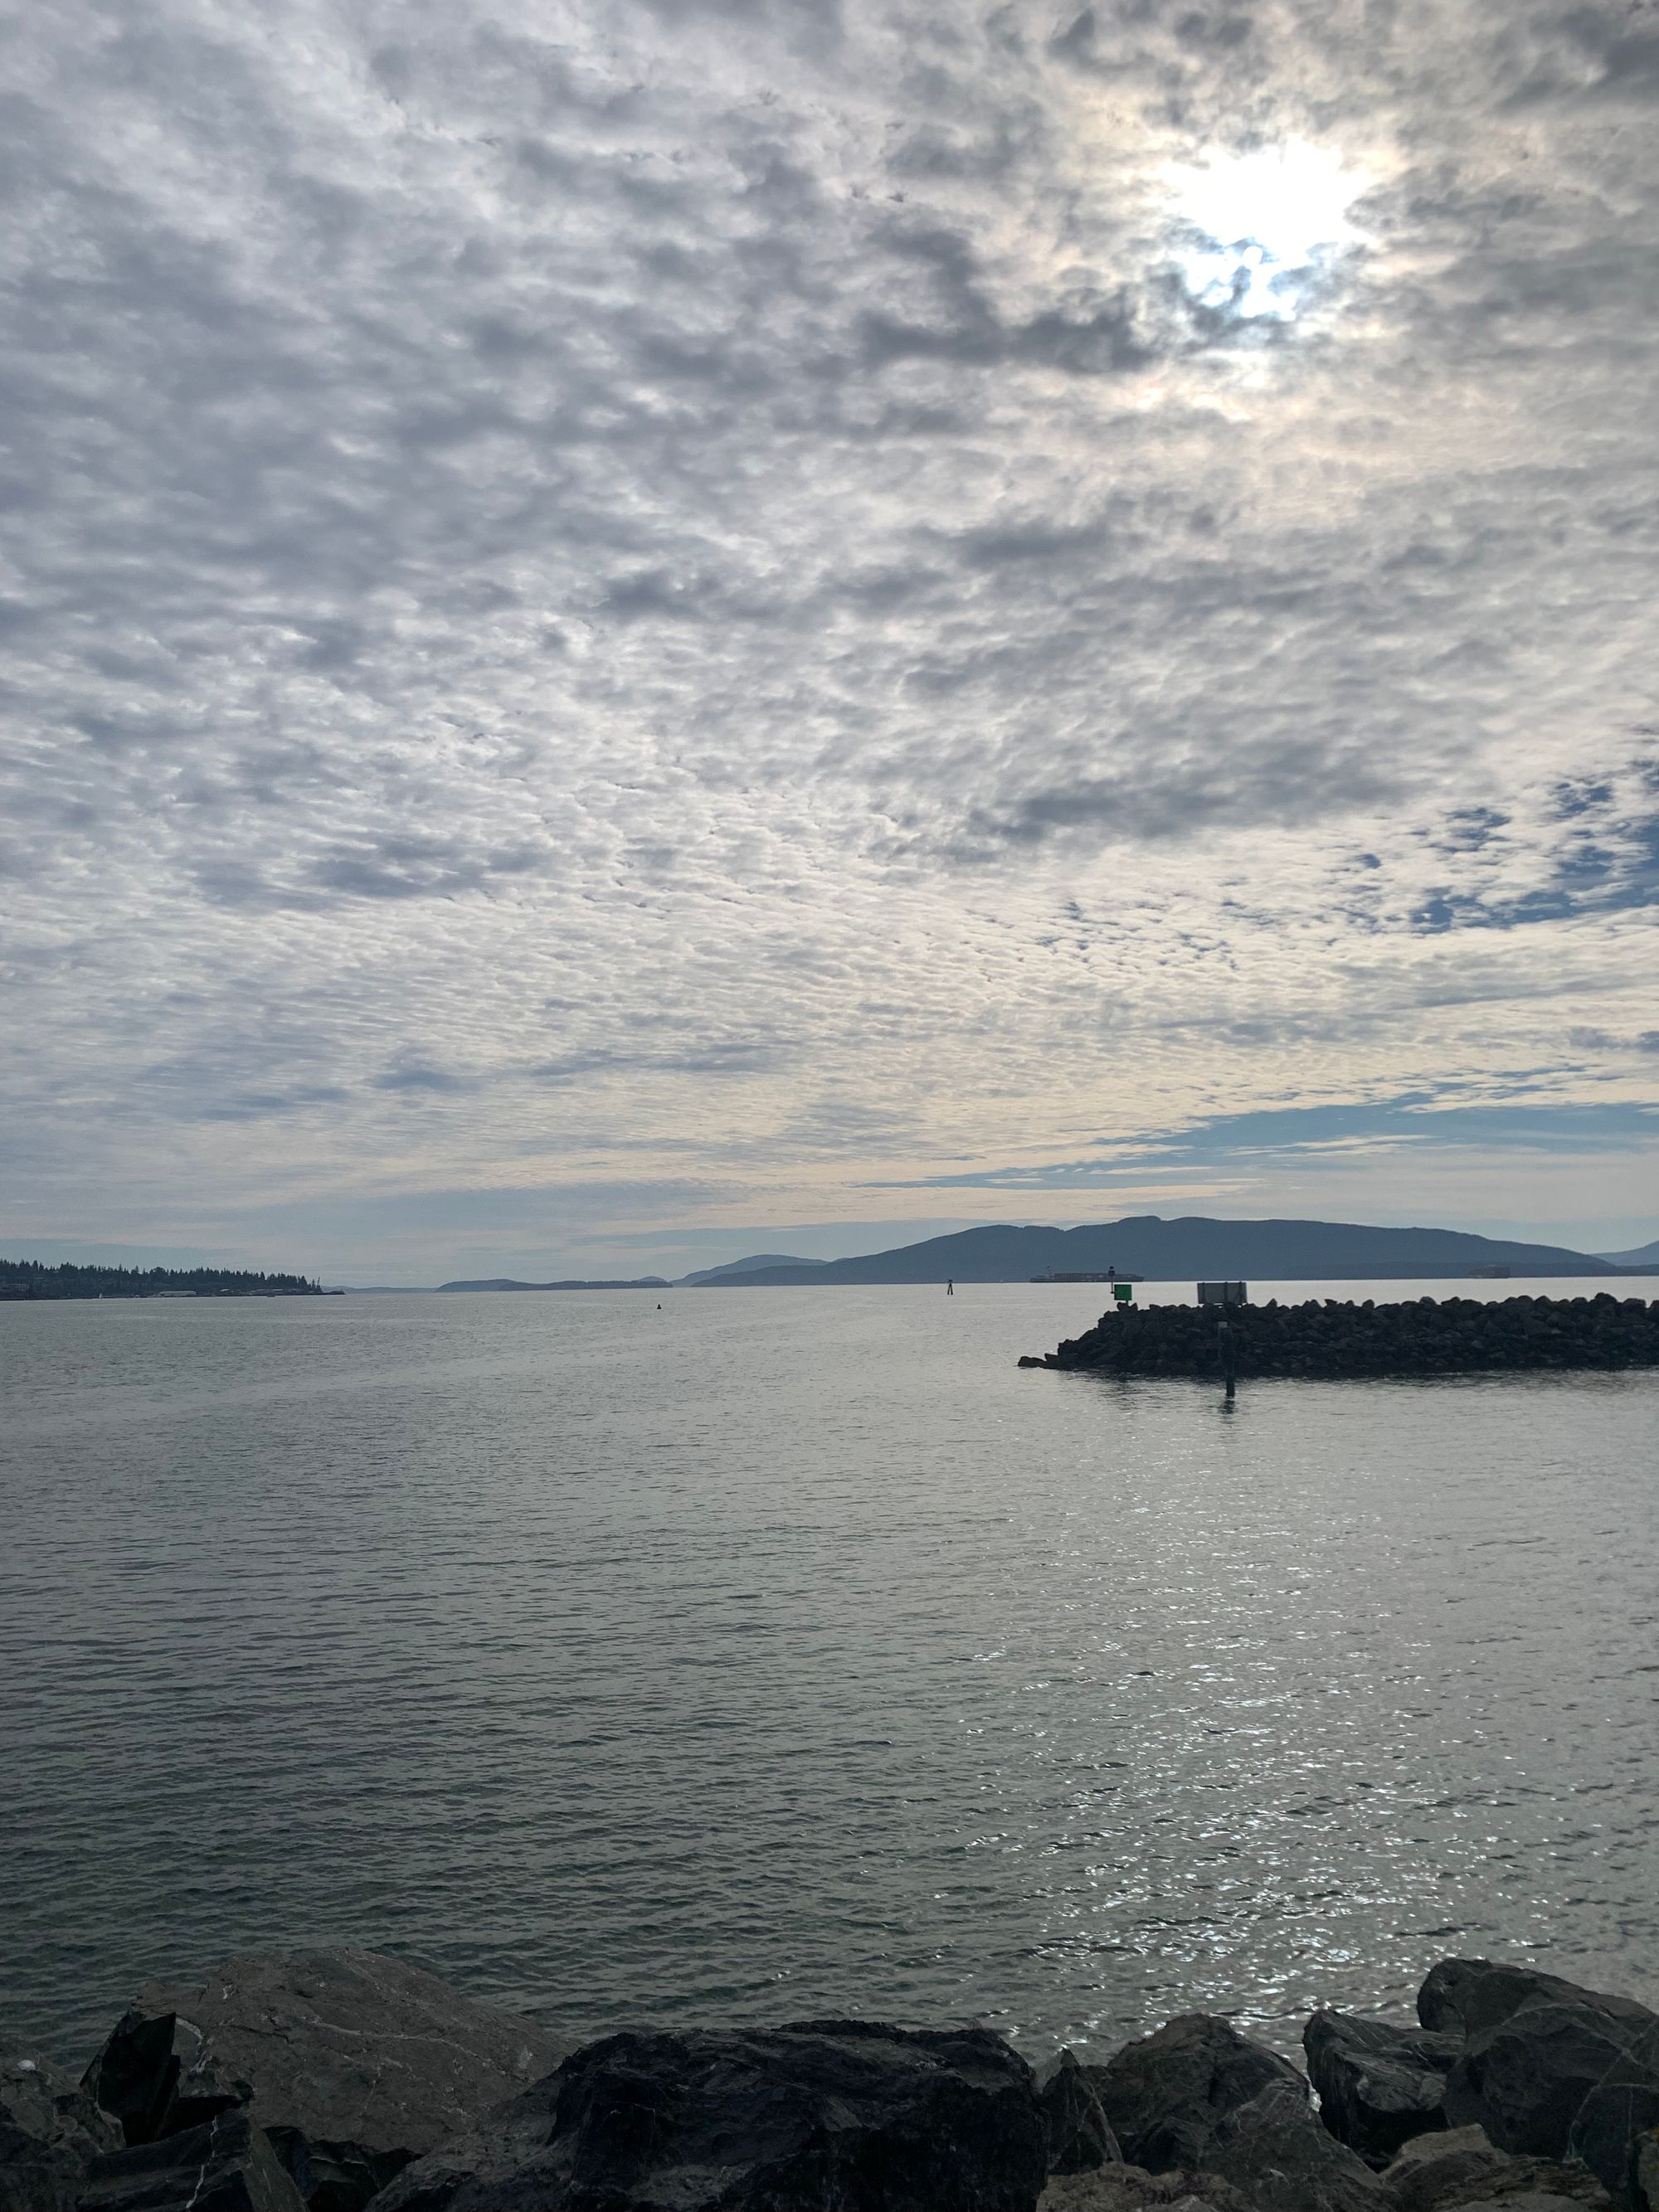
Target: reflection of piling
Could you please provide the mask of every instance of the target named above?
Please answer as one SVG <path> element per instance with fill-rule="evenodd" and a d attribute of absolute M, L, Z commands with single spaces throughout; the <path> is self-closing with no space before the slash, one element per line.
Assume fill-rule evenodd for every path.
<path fill-rule="evenodd" d="M 1237 1356 L 1233 1329 L 1230 1322 L 1224 1319 L 1218 1324 L 1218 1337 L 1220 1369 L 1224 1385 L 1224 1395 L 1227 1401 L 1232 1402 L 1236 1397 Z"/>

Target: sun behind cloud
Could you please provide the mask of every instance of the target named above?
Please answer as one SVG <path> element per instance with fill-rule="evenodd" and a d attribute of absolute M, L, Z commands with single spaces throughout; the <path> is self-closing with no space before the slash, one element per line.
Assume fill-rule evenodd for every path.
<path fill-rule="evenodd" d="M 1313 287 L 1337 256 L 1353 249 L 1364 238 L 1349 213 L 1370 181 L 1333 149 L 1294 142 L 1241 153 L 1213 152 L 1194 164 L 1172 165 L 1166 175 L 1170 211 L 1179 234 L 1176 257 L 1186 289 L 1194 300 L 1249 321 L 1288 323 L 1297 319 Z"/>

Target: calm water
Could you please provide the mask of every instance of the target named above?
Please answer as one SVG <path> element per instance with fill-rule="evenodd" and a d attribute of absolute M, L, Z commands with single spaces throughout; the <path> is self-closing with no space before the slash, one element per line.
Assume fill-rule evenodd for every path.
<path fill-rule="evenodd" d="M 1658 2001 L 1659 1374 L 1427 1385 L 1246 1383 L 1231 1415 L 1212 1387 L 1017 1371 L 1013 1361 L 1093 1321 L 1097 1286 L 698 1293 L 481 1297 L 0 1307 L 5 1424 L 0 1447 L 0 2012 L 81 2058 L 139 1980 L 251 1944 L 337 1940 L 392 1949 L 571 2028 L 862 2011 L 919 2023 L 983 2017 L 1039 2053 L 1063 2039 L 1098 2049 L 1192 2005 L 1235 2012 L 1283 2039 L 1315 2002 L 1400 2003 L 1436 1955 L 1541 1947 L 1559 1971 Z"/>

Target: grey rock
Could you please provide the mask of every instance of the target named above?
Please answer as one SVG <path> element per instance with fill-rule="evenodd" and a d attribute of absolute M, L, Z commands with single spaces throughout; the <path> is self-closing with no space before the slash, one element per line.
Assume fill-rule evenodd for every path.
<path fill-rule="evenodd" d="M 1548 2191 L 1525 2191 L 1515 2194 L 1506 2195 L 1499 2200 L 1507 2212 L 1582 2212 L 1582 2201 Z M 1494 2199 L 1460 2199 L 1457 2204 L 1445 2208 L 1447 2212 L 1487 2212 Z"/>
<path fill-rule="evenodd" d="M 1205 2151 L 1204 2166 L 1236 2186 L 1265 2212 L 1389 2212 L 1377 2177 L 1358 2154 L 1331 2136 L 1313 2110 L 1304 2084 L 1274 2081 L 1246 2104 L 1234 2107 L 1219 2118 Z"/>
<path fill-rule="evenodd" d="M 0 2212 L 70 2212 L 93 2157 L 119 2144 L 120 2132 L 74 2081 L 30 2045 L 8 2033 L 0 2033 Z"/>
<path fill-rule="evenodd" d="M 1610 2199 L 1597 2179 L 1581 2165 L 1512 2155 L 1499 2150 L 1479 2125 L 1470 2125 L 1418 2137 L 1407 2143 L 1381 2177 L 1382 2188 L 1393 2212 L 1443 2212 L 1443 2208 L 1471 2203 L 1508 2203 L 1519 2197 L 1546 2195 L 1597 2212 L 1608 2212 Z"/>
<path fill-rule="evenodd" d="M 203 2030 L 168 2009 L 153 2010 L 142 2000 L 125 2013 L 88 2070 L 83 2085 L 100 2109 L 118 2124 L 127 2145 L 149 2143 L 168 2135 L 193 2130 L 218 2114 L 251 2100 L 252 2084 L 228 2069 L 221 2055 L 206 2047 Z"/>
<path fill-rule="evenodd" d="M 1480 1960 L 1449 1959 L 1438 1962 L 1425 1978 L 1416 1998 L 1419 2022 L 1429 2030 L 1453 2033 L 1470 2041 L 1499 2025 L 1524 2005 L 1540 1999 L 1589 2006 L 1639 2027 L 1653 2023 L 1654 2013 L 1635 2001 L 1589 1990 L 1530 1967 Z"/>
<path fill-rule="evenodd" d="M 454 2157 L 442 2153 L 407 2170 L 377 2202 L 376 2212 L 442 2204 L 461 2212 L 1033 2212 L 1047 2174 L 1047 2146 L 1032 2075 L 1022 2058 L 989 2031 L 908 2032 L 864 2021 L 809 2021 L 776 2029 L 617 2034 L 586 2046 L 478 2136 L 489 2154 L 477 2172 L 457 2178 Z"/>
<path fill-rule="evenodd" d="M 1632 2196 L 1637 2212 L 1659 2212 L 1659 2126 L 1642 2132 L 1632 2146 Z"/>
<path fill-rule="evenodd" d="M 1659 2128 L 1644 2131 L 1632 2147 L 1633 2199 L 1637 2212 L 1659 2212 Z"/>
<path fill-rule="evenodd" d="M 1037 2075 L 1037 2091 L 1048 2146 L 1048 2172 L 1067 2175 L 1121 2162 L 1121 2153 L 1090 2078 L 1070 2050 L 1062 2050 Z"/>
<path fill-rule="evenodd" d="M 1594 2168 L 1616 2196 L 1626 2184 L 1632 2137 L 1640 2124 L 1644 2089 L 1659 2092 L 1659 2075 L 1632 2053 L 1636 2039 L 1627 2020 L 1592 2007 L 1540 1996 L 1530 2000 L 1471 2041 L 1449 2075 L 1444 2102 L 1450 2124 L 1480 2124 L 1499 2148 L 1519 2154 L 1558 2159 L 1583 2146 Z M 1620 2084 L 1590 2106 L 1591 2094 L 1615 2080 Z"/>
<path fill-rule="evenodd" d="M 1140 2167 L 1116 2163 L 1088 2173 L 1052 2177 L 1039 2202 L 1038 2212 L 1256 2212 L 1252 2202 L 1219 2176 L 1176 2170 L 1155 2175 Z"/>
<path fill-rule="evenodd" d="M 555 2135 L 561 2077 L 556 2070 L 487 2114 L 475 2128 L 453 2136 L 403 2169 L 373 2200 L 374 2212 L 446 2212 L 459 2196 L 469 2203 L 506 2185 L 548 2150 Z"/>
<path fill-rule="evenodd" d="M 1504 2158 L 1479 2125 L 1469 2125 L 1413 2139 L 1405 2144 L 1381 2176 L 1382 2185 L 1395 2212 L 1435 2212 L 1436 2207 L 1475 2188 Z"/>
<path fill-rule="evenodd" d="M 1624 2055 L 1586 2094 L 1572 2123 L 1566 2148 L 1601 2178 L 1621 2204 L 1639 2208 L 1647 2185 L 1640 2176 L 1644 2137 L 1650 2142 L 1653 2130 L 1659 2126 L 1659 2021 L 1650 2027 L 1637 2033 Z"/>
<path fill-rule="evenodd" d="M 100 2106 L 119 2120 L 130 2145 L 163 2140 L 243 2106 L 267 2133 L 312 2212 L 356 2212 L 400 2170 L 550 2069 L 568 2047 L 534 2021 L 465 1996 L 404 1962 L 368 1952 L 322 1950 L 238 1954 L 191 1984 L 151 1984 L 143 1990 L 88 2071 L 85 2085 Z"/>
<path fill-rule="evenodd" d="M 224 2110 L 209 2121 L 155 2142 L 123 2147 L 95 2159 L 78 2199 L 78 2212 L 303 2212 L 302 2201 L 264 2131 L 252 2122 L 245 2106 Z"/>
<path fill-rule="evenodd" d="M 1468 2041 L 1448 2076 L 1443 2105 L 1451 2126 L 1478 2123 L 1501 2151 L 1554 2160 L 1570 2157 L 1587 2163 L 1620 2206 L 1636 2203 L 1636 2136 L 1659 2118 L 1659 2015 L 1632 2000 L 1585 1988 L 1532 1969 L 1480 1960 L 1453 1960 L 1437 1965 L 1419 1992 L 1419 2014 L 1427 2027 L 1461 2027 Z"/>
<path fill-rule="evenodd" d="M 1277 2053 L 1243 2035 L 1224 2019 L 1197 2013 L 1179 2017 L 1150 2036 L 1123 2047 L 1103 2066 L 1085 2067 L 1127 2162 L 1154 2172 L 1200 2168 L 1215 2126 L 1223 2116 L 1276 2083 L 1291 2087 L 1305 2100 L 1305 2084 L 1296 2069 Z"/>
<path fill-rule="evenodd" d="M 1322 2010 L 1310 2019 L 1302 2036 L 1310 2080 L 1320 2098 L 1322 2119 L 1331 2133 L 1373 2164 L 1385 2164 L 1410 2137 L 1447 2126 L 1443 2104 L 1446 2075 L 1462 2049 L 1460 2037 Z"/>

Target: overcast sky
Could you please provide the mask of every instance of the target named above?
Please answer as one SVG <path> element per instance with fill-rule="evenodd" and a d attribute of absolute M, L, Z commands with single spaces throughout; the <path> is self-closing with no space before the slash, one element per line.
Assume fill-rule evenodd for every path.
<path fill-rule="evenodd" d="M 857 1250 L 975 1219 L 1301 1212 L 1633 1244 L 1659 1231 L 1659 9 L 1651 0 L 1121 0 L 1121 5 L 496 0 L 59 0 L 15 14 L 0 47 L 4 126 L 3 1007 L 2 1249 L 206 1252 L 358 1280 L 686 1267 L 753 1249 Z"/>

